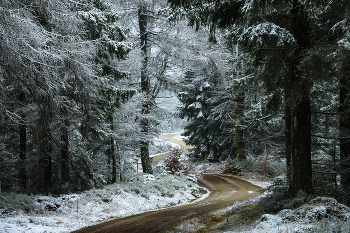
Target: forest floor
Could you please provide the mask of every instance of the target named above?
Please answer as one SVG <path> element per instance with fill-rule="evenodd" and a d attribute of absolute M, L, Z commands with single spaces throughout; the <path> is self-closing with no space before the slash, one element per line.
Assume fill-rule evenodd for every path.
<path fill-rule="evenodd" d="M 79 194 L 63 195 L 58 197 L 46 196 L 34 196 L 26 197 L 25 201 L 33 200 L 35 206 L 30 211 L 7 209 L 0 209 L 0 232 L 9 233 L 27 232 L 32 233 L 47 233 L 70 232 L 88 226 L 106 222 L 115 219 L 124 219 L 124 223 L 117 232 L 121 232 L 131 226 L 136 226 L 133 231 L 129 228 L 126 232 L 145 232 L 159 232 L 160 228 L 168 232 L 180 232 L 184 233 L 197 232 L 219 232 L 223 233 L 244 232 L 256 233 L 261 232 L 277 233 L 306 232 L 350 232 L 350 209 L 330 198 L 316 198 L 300 207 L 294 210 L 284 210 L 274 215 L 263 213 L 259 201 L 262 196 L 258 191 L 262 187 L 270 186 L 271 180 L 258 173 L 250 172 L 243 172 L 240 176 L 222 175 L 226 164 L 197 163 L 192 168 L 194 175 L 186 176 L 177 176 L 166 174 L 138 176 L 138 181 L 119 183 L 109 185 L 102 189 L 90 190 Z M 172 135 L 161 135 L 162 139 L 176 144 L 182 141 L 182 137 L 176 133 Z M 153 161 L 153 165 L 161 165 L 166 156 L 162 153 L 155 155 Z M 24 198 L 16 195 L 6 197 L 0 194 L 0 201 L 12 201 L 17 198 Z M 101 232 L 108 232 L 106 226 Z M 121 224 L 117 221 L 112 224 Z M 201 188 L 199 184 L 208 189 Z M 196 177 L 199 177 L 198 185 Z M 141 224 L 142 228 L 137 228 Z M 144 230 L 146 225 L 148 230 Z"/>
<path fill-rule="evenodd" d="M 70 232 L 87 226 L 96 224 L 110 220 L 152 211 L 199 202 L 207 197 L 209 193 L 197 184 L 197 179 L 193 176 L 177 176 L 165 174 L 161 174 L 154 176 L 147 175 L 141 176 L 138 175 L 138 180 L 131 182 L 118 183 L 109 185 L 102 189 L 97 189 L 89 190 L 79 194 L 75 194 L 56 196 L 37 196 L 11 195 L 0 194 L 0 228 L 0 232 L 13 233 L 26 232 L 30 233 L 59 232 Z M 208 164 L 202 164 L 197 166 L 197 172 L 208 171 L 210 167 L 216 167 L 210 172 L 218 174 L 222 165 L 211 166 Z M 182 142 L 182 137 L 178 135 L 172 135 L 168 137 L 174 143 Z M 16 203 L 15 208 L 8 204 L 9 208 L 2 208 L 1 203 Z M 222 178 L 218 177 L 214 179 L 224 180 L 232 178 Z M 23 207 L 25 203 L 25 208 L 18 208 L 18 206 Z M 251 194 L 253 197 L 257 192 Z"/>
<path fill-rule="evenodd" d="M 262 209 L 260 200 L 267 194 L 266 193 L 242 202 L 237 202 L 229 207 L 203 213 L 187 219 L 170 228 L 165 232 L 180 233 L 190 233 L 194 232 L 201 233 L 205 232 L 226 233 L 244 232 L 249 233 L 286 233 L 317 232 L 335 233 L 346 232 L 350 232 L 350 208 L 338 202 L 334 198 L 320 197 L 315 197 L 311 200 L 297 208 L 293 209 L 285 209 L 274 215 L 265 213 Z M 262 172 L 253 172 L 243 171 L 239 177 L 235 177 L 265 188 L 271 184 L 271 178 L 266 177 Z M 198 163 L 193 168 L 194 172 L 199 178 L 202 173 L 213 174 L 220 174 L 224 171 L 226 164 L 222 163 L 217 164 L 203 163 Z M 181 145 L 181 149 L 186 150 L 186 146 L 175 141 L 183 139 L 178 135 L 164 135 L 162 139 Z"/>

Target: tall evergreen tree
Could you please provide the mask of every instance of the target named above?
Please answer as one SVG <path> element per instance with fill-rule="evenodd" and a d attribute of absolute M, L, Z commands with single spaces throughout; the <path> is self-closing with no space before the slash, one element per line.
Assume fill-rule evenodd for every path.
<path fill-rule="evenodd" d="M 138 8 L 138 20 L 139 24 L 140 40 L 142 55 L 141 80 L 141 89 L 143 97 L 141 114 L 141 118 L 140 125 L 141 123 L 142 132 L 145 138 L 140 141 L 140 149 L 143 173 L 153 173 L 150 159 L 149 154 L 149 143 L 148 139 L 149 129 L 149 121 L 148 116 L 150 112 L 151 104 L 151 98 L 150 93 L 151 89 L 150 84 L 150 79 L 149 75 L 147 71 L 148 63 L 148 56 L 150 55 L 149 34 L 149 30 L 148 26 L 149 22 L 149 11 L 147 3 L 141 2 Z"/>
<path fill-rule="evenodd" d="M 122 103 L 126 101 L 135 93 L 135 89 L 128 89 L 118 86 L 118 81 L 127 77 L 126 73 L 120 71 L 117 65 L 119 61 L 126 58 L 131 49 L 125 41 L 126 37 L 125 32 L 116 24 L 120 17 L 115 11 L 114 13 L 111 5 L 102 0 L 92 1 L 92 5 L 89 10 L 81 14 L 85 22 L 87 29 L 86 36 L 88 40 L 95 41 L 98 50 L 94 60 L 98 68 L 96 73 L 101 80 L 99 89 L 96 97 L 91 99 L 86 92 L 88 100 L 84 107 L 86 116 L 82 130 L 83 134 L 87 134 L 92 133 L 96 135 L 93 140 L 103 144 L 107 144 L 109 148 L 105 150 L 108 160 L 111 160 L 112 171 L 111 178 L 112 183 L 116 182 L 117 178 L 117 168 L 115 141 L 115 122 L 114 115 Z M 97 143 L 95 147 L 90 149 L 94 150 L 99 147 Z"/>
<path fill-rule="evenodd" d="M 305 77 L 305 68 L 302 60 L 316 38 L 318 25 L 315 19 L 316 12 L 327 11 L 327 3 L 321 1 L 317 7 L 308 1 L 289 0 L 276 2 L 254 1 L 193 1 L 189 2 L 185 1 L 169 0 L 173 7 L 177 8 L 181 7 L 188 12 L 189 20 L 198 25 L 208 25 L 213 28 L 218 27 L 228 29 L 230 40 L 233 45 L 239 43 L 243 49 L 253 55 L 255 64 L 260 67 L 260 76 L 265 83 L 267 90 L 275 88 L 283 88 L 285 93 L 285 101 L 286 105 L 285 112 L 286 151 L 288 171 L 289 190 L 291 195 L 296 195 L 299 191 L 312 192 L 311 133 L 311 114 L 310 93 L 312 84 L 311 80 Z"/>

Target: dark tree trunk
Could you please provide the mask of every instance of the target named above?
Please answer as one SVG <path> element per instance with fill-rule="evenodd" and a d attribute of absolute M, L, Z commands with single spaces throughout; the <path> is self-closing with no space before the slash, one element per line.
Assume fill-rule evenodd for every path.
<path fill-rule="evenodd" d="M 38 123 L 38 129 L 39 127 L 38 136 L 39 141 L 38 142 L 40 146 L 38 151 L 39 155 L 40 185 L 41 192 L 46 193 L 50 192 L 52 188 L 52 155 L 53 149 L 52 142 L 52 138 L 50 126 L 50 122 L 52 121 L 52 114 L 51 103 L 51 99 L 48 98 L 48 101 L 46 102 L 46 106 L 43 106 L 40 119 Z"/>
<path fill-rule="evenodd" d="M 308 193 L 312 193 L 312 173 L 311 150 L 311 112 L 310 101 L 304 100 L 295 105 L 291 112 L 291 118 L 292 122 L 291 127 L 291 156 L 289 176 L 290 182 L 289 190 L 292 195 L 296 195 L 298 191 L 304 191 Z"/>
<path fill-rule="evenodd" d="M 291 161 L 291 117 L 290 98 L 290 85 L 288 81 L 287 83 L 286 81 L 284 90 L 285 102 L 284 116 L 285 124 L 285 141 L 286 159 L 287 173 L 286 175 L 288 183 L 290 183 L 290 179 Z"/>
<path fill-rule="evenodd" d="M 112 164 L 112 183 L 115 183 L 117 180 L 117 172 L 116 159 L 115 146 L 115 142 L 114 138 L 111 138 L 111 148 Z"/>
<path fill-rule="evenodd" d="M 237 149 L 237 158 L 240 162 L 242 159 L 246 159 L 245 148 L 244 134 L 243 127 L 244 109 L 245 93 L 237 88 L 236 89 L 236 101 L 237 105 L 236 112 L 235 131 L 235 137 Z"/>
<path fill-rule="evenodd" d="M 290 158 L 289 185 L 289 192 L 292 196 L 296 195 L 299 191 L 303 191 L 307 193 L 312 193 L 312 172 L 311 149 L 311 118 L 310 89 L 311 85 L 308 80 L 302 77 L 300 69 L 300 63 L 305 49 L 309 48 L 309 30 L 307 18 L 302 5 L 300 4 L 298 0 L 294 0 L 293 9 L 291 13 L 292 17 L 292 22 L 291 29 L 297 44 L 294 51 L 294 58 L 292 62 L 293 68 L 292 67 L 291 94 L 291 135 Z"/>
<path fill-rule="evenodd" d="M 110 140 L 110 154 L 112 161 L 112 181 L 110 182 L 115 183 L 117 180 L 117 173 L 116 160 L 115 145 L 115 141 L 113 133 L 114 131 L 113 117 L 111 115 L 111 119 L 110 121 L 112 134 Z"/>
<path fill-rule="evenodd" d="M 61 110 L 61 114 L 64 119 L 63 122 L 61 134 L 61 177 L 64 182 L 68 182 L 70 181 L 70 177 L 69 158 L 69 137 L 68 133 L 69 125 L 69 120 L 67 119 L 68 115 L 68 112 L 66 107 L 62 107 Z"/>
<path fill-rule="evenodd" d="M 27 142 L 26 133 L 27 135 L 26 128 L 26 119 L 25 115 L 22 111 L 21 114 L 21 119 L 19 131 L 20 141 L 19 150 L 20 148 L 19 155 L 19 167 L 18 171 L 19 171 L 18 177 L 19 181 L 19 187 L 22 192 L 26 192 L 26 183 L 27 179 L 26 164 L 26 146 Z M 25 101 L 25 96 L 24 92 L 21 91 L 19 95 L 19 102 L 22 103 Z"/>
<path fill-rule="evenodd" d="M 51 182 L 52 174 L 52 160 L 51 156 L 52 152 L 52 143 L 51 136 L 49 131 L 43 132 L 44 134 L 41 142 L 40 142 L 42 146 L 40 158 L 40 165 L 39 163 L 41 173 L 40 176 L 40 187 L 42 192 L 46 193 L 50 192 L 50 191 L 52 187 L 52 180 Z"/>
<path fill-rule="evenodd" d="M 141 6 L 138 10 L 139 27 L 140 31 L 141 45 L 141 50 L 143 54 L 143 58 L 141 72 L 141 87 L 144 99 L 142 106 L 141 128 L 144 136 L 144 139 L 140 141 L 140 147 L 142 167 L 144 173 L 153 173 L 151 163 L 149 156 L 149 144 L 148 140 L 149 128 L 149 121 L 147 116 L 150 112 L 150 81 L 149 77 L 147 73 L 148 59 L 148 34 L 147 29 L 148 31 L 147 24 L 148 20 L 147 15 L 147 10 L 145 6 Z"/>
<path fill-rule="evenodd" d="M 339 119 L 340 143 L 340 157 L 341 165 L 340 169 L 341 175 L 341 184 L 344 189 L 348 192 L 350 191 L 350 116 L 350 71 L 347 71 L 345 67 L 342 70 L 340 82 L 340 91 L 339 96 L 340 100 L 339 113 Z M 350 62 L 350 56 L 344 61 L 344 66 Z"/>

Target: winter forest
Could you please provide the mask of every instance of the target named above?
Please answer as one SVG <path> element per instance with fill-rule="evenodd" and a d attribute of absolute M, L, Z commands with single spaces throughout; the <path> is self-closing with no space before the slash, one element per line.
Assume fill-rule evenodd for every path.
<path fill-rule="evenodd" d="M 155 174 L 160 168 L 153 165 L 150 155 L 169 151 L 153 141 L 161 134 L 181 132 L 185 142 L 193 147 L 187 154 L 189 163 L 207 162 L 212 165 L 225 163 L 229 171 L 260 170 L 268 178 L 284 176 L 275 182 L 270 191 L 276 201 L 310 195 L 331 197 L 344 204 L 350 204 L 350 1 L 345 0 L 0 0 L 0 196 L 12 193 L 30 195 L 58 195 L 83 192 L 116 183 L 129 182 L 140 173 Z M 168 173 L 190 173 L 190 165 L 171 170 L 180 161 L 168 161 Z M 176 149 L 172 158 L 176 160 Z"/>

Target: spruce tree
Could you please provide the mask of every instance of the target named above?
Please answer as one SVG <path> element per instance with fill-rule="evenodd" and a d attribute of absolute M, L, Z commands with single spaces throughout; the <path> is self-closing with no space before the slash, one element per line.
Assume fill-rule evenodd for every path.
<path fill-rule="evenodd" d="M 190 2 L 169 0 L 173 7 L 177 8 L 181 7 L 188 12 L 190 19 L 198 25 L 208 25 L 214 29 L 218 27 L 229 29 L 229 39 L 233 45 L 239 43 L 241 48 L 253 56 L 255 65 L 260 67 L 260 76 L 268 88 L 284 88 L 286 106 L 285 110 L 286 120 L 286 151 L 288 171 L 289 191 L 291 195 L 296 195 L 299 191 L 312 192 L 311 134 L 311 116 L 310 93 L 312 83 L 304 77 L 302 60 L 306 52 L 310 47 L 312 39 L 310 34 L 312 26 L 310 20 L 313 16 L 311 8 L 307 9 L 309 3 L 296 0 L 274 2 L 256 1 L 194 1 Z M 200 14 L 205 11 L 206 15 Z"/>

